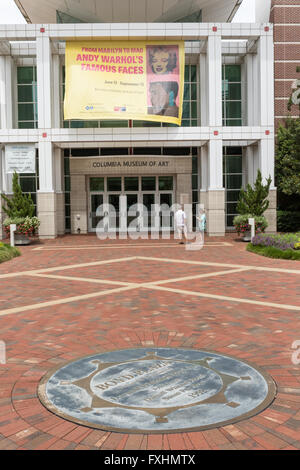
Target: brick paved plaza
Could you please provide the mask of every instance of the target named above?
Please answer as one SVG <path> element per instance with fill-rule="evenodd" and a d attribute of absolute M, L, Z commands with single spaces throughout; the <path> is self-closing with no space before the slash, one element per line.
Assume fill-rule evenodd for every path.
<path fill-rule="evenodd" d="M 0 311 L 0 340 L 6 344 L 6 364 L 0 364 L 0 449 L 12 450 L 17 449 L 181 450 L 210 449 L 300 449 L 300 354 L 292 347 L 297 340 L 300 345 L 300 266 L 298 261 L 273 260 L 246 252 L 246 244 L 233 235 L 222 238 L 208 238 L 203 250 L 189 251 L 175 240 L 115 240 L 101 241 L 93 236 L 68 236 L 22 248 L 22 256 L 0 265 L 1 290 Z M 39 401 L 37 391 L 40 379 L 52 369 L 81 357 L 112 350 L 154 346 L 171 348 L 202 349 L 231 356 L 251 363 L 271 375 L 277 386 L 276 398 L 270 406 L 258 415 L 226 426 L 204 431 L 162 434 L 128 434 L 91 429 L 63 419 L 48 411 Z"/>

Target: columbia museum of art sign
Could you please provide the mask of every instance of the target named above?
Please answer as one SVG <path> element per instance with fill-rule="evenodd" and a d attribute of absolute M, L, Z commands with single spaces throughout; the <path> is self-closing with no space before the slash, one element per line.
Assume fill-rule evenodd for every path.
<path fill-rule="evenodd" d="M 70 174 L 116 174 L 120 175 L 133 174 L 178 174 L 191 173 L 192 169 L 192 156 L 173 156 L 167 157 L 157 156 L 142 155 L 138 156 L 126 156 L 102 157 L 74 157 L 70 158 Z"/>

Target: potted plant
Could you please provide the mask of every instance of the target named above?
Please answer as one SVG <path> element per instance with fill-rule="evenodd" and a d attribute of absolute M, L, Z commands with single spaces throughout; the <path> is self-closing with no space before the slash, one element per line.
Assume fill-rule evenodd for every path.
<path fill-rule="evenodd" d="M 255 234 L 258 234 L 264 232 L 268 225 L 268 223 L 265 217 L 263 216 L 254 216 L 250 214 L 244 214 L 242 215 L 238 215 L 234 218 L 233 222 L 236 230 L 239 236 L 242 234 L 243 236 L 243 240 L 248 242 L 251 241 L 251 228 L 248 222 L 249 218 L 254 218 L 255 224 Z"/>
<path fill-rule="evenodd" d="M 255 222 L 255 233 L 264 232 L 268 225 L 266 218 L 263 215 L 266 210 L 269 206 L 269 202 L 267 199 L 272 179 L 268 177 L 266 186 L 262 184 L 262 178 L 261 171 L 258 169 L 256 180 L 253 187 L 249 184 L 247 185 L 245 190 L 241 188 L 239 200 L 237 206 L 237 211 L 239 215 L 235 217 L 233 222 L 239 236 L 242 232 L 243 236 L 244 234 L 243 241 L 251 241 L 251 228 L 248 221 L 249 218 L 254 218 Z"/>
<path fill-rule="evenodd" d="M 37 234 L 38 229 L 40 222 L 38 218 L 34 216 L 35 208 L 30 194 L 24 194 L 18 181 L 18 174 L 15 172 L 13 176 L 12 187 L 13 185 L 13 194 L 12 198 L 9 198 L 3 194 L 0 194 L 6 203 L 6 207 L 2 206 L 4 212 L 6 213 L 7 217 L 3 222 L 4 230 L 8 236 L 10 232 L 10 224 L 16 224 L 15 239 L 15 245 L 30 244 L 30 237 L 31 237 Z"/>

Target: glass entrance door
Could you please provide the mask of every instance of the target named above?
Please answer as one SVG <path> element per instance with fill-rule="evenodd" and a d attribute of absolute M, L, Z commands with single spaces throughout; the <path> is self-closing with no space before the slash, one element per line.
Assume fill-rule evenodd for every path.
<path fill-rule="evenodd" d="M 173 215 L 170 209 L 172 207 L 173 201 L 173 193 L 160 193 L 159 197 L 160 199 L 159 204 L 160 202 L 160 228 L 162 231 L 165 230 L 169 230 L 173 228 Z"/>
<path fill-rule="evenodd" d="M 96 215 L 97 209 L 101 207 L 103 204 L 103 194 L 95 193 L 91 193 L 90 196 L 90 231 L 96 231 L 97 225 L 103 218 L 104 216 L 103 212 L 100 216 L 99 211 L 98 210 L 98 215 Z"/>
<path fill-rule="evenodd" d="M 155 194 L 153 193 L 144 193 L 142 202 L 144 207 L 144 211 L 142 218 L 143 226 L 143 230 L 150 230 L 154 223 L 155 213 L 154 215 Z"/>
<path fill-rule="evenodd" d="M 128 231 L 138 231 L 140 230 L 140 226 L 139 215 L 140 215 L 138 205 L 138 194 L 127 194 L 126 197 L 126 205 L 127 225 Z"/>
<path fill-rule="evenodd" d="M 110 231 L 118 231 L 119 229 L 120 213 L 120 194 L 108 194 L 108 229 Z"/>
<path fill-rule="evenodd" d="M 103 177 L 89 177 L 89 231 L 96 231 L 97 225 L 102 220 L 102 228 L 105 232 L 148 231 L 155 231 L 173 230 L 173 214 L 169 213 L 174 201 L 174 192 L 175 190 L 173 176 L 122 176 L 115 177 L 111 176 Z"/>

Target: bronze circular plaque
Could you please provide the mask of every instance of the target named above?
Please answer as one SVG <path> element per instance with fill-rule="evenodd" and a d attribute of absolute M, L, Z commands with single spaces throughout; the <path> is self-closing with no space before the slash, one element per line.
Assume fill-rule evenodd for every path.
<path fill-rule="evenodd" d="M 145 433 L 177 432 L 210 429 L 245 419 L 262 411 L 273 401 L 276 393 L 276 387 L 273 379 L 253 365 L 225 355 L 207 351 L 164 348 L 142 348 L 138 349 L 119 350 L 82 358 L 67 364 L 47 374 L 43 379 L 39 387 L 39 397 L 44 406 L 61 417 L 89 427 L 120 432 Z"/>

